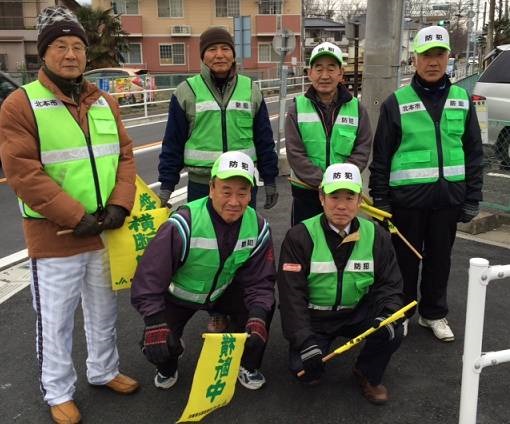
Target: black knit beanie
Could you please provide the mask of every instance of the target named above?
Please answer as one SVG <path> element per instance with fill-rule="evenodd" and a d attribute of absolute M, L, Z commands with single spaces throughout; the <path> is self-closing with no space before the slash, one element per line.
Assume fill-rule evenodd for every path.
<path fill-rule="evenodd" d="M 85 30 L 76 17 L 69 9 L 59 6 L 52 6 L 44 9 L 37 18 L 37 28 L 38 32 L 37 43 L 37 48 L 39 56 L 42 59 L 50 43 L 59 37 L 72 35 L 81 38 L 84 43 L 88 46 L 88 41 Z"/>
<path fill-rule="evenodd" d="M 233 39 L 229 32 L 225 29 L 221 27 L 211 27 L 202 33 L 200 37 L 200 56 L 203 60 L 204 53 L 207 48 L 214 44 L 225 44 L 229 45 L 233 52 L 235 58 L 235 48 Z"/>

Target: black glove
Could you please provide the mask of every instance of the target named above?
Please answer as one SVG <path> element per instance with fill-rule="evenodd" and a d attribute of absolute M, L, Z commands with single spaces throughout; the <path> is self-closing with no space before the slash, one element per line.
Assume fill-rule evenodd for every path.
<path fill-rule="evenodd" d="M 303 367 L 305 373 L 300 379 L 306 382 L 317 382 L 321 377 L 324 371 L 323 353 L 319 346 L 315 344 L 310 344 L 300 352 L 301 359 Z"/>
<path fill-rule="evenodd" d="M 249 318 L 245 326 L 246 332 L 250 335 L 246 341 L 242 364 L 245 368 L 251 371 L 259 368 L 263 353 L 268 337 L 266 325 L 265 321 L 260 318 Z"/>
<path fill-rule="evenodd" d="M 101 233 L 103 229 L 101 225 L 98 222 L 96 216 L 89 214 L 85 214 L 80 221 L 73 231 L 73 234 L 79 237 L 93 236 Z"/>
<path fill-rule="evenodd" d="M 166 189 L 160 189 L 158 195 L 158 196 L 160 199 L 161 203 L 161 207 L 166 207 L 164 206 L 171 208 L 172 206 L 169 202 L 172 192 L 172 190 Z"/>
<path fill-rule="evenodd" d="M 275 183 L 271 184 L 265 184 L 265 188 L 266 200 L 264 205 L 264 209 L 270 209 L 274 207 L 277 203 L 279 195 L 278 194 Z"/>
<path fill-rule="evenodd" d="M 104 217 L 102 224 L 103 229 L 116 229 L 122 227 L 123 224 L 128 213 L 123 207 L 115 205 L 107 205 L 105 210 Z"/>
<path fill-rule="evenodd" d="M 469 222 L 477 216 L 479 212 L 479 204 L 475 202 L 465 202 L 462 206 L 461 212 L 458 221 L 462 223 L 467 223 Z"/>
<path fill-rule="evenodd" d="M 396 329 L 395 326 L 400 324 L 400 319 L 392 323 L 387 325 L 380 329 L 376 332 L 369 337 L 375 336 L 373 337 L 389 341 L 393 340 L 395 337 L 395 333 Z M 388 316 L 379 316 L 374 320 L 373 327 L 378 328 L 381 322 L 388 318 Z"/>
<path fill-rule="evenodd" d="M 182 346 L 178 340 L 177 341 L 166 323 L 158 323 L 160 324 L 146 325 L 144 332 L 142 351 L 149 361 L 154 364 L 164 364 L 174 357 L 179 355 L 183 350 Z"/>

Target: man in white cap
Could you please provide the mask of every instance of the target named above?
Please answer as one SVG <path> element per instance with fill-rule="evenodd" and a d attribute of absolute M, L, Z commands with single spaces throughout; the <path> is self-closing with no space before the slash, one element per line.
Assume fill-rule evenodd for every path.
<path fill-rule="evenodd" d="M 326 170 L 320 187 L 319 196 L 324 212 L 290 228 L 282 244 L 278 273 L 278 285 L 283 332 L 290 344 L 289 367 L 292 374 L 305 383 L 313 384 L 319 381 L 324 371 L 323 356 L 330 352 L 333 341 L 339 336 L 352 338 L 373 326 L 402 307 L 402 280 L 389 234 L 380 226 L 357 216 L 361 199 L 362 180 L 359 169 L 354 164 L 332 164 Z M 393 352 L 397 350 L 403 337 L 403 326 L 399 323 L 381 329 L 368 338 L 357 360 L 353 371 L 358 380 L 365 398 L 374 404 L 384 404 L 388 399 L 388 391 L 382 383 L 382 377 Z M 302 377 L 296 376 L 300 370 L 306 371 Z"/>
<path fill-rule="evenodd" d="M 158 368 L 153 382 L 158 389 L 170 389 L 178 380 L 178 359 L 183 350 L 181 338 L 185 325 L 198 310 L 213 310 L 231 317 L 227 332 L 250 332 L 241 363 L 241 369 L 238 379 L 245 388 L 256 390 L 265 385 L 265 378 L 259 370 L 268 337 L 269 327 L 274 309 L 275 266 L 272 240 L 268 222 L 249 206 L 254 178 L 254 164 L 250 157 L 239 151 L 231 151 L 222 154 L 212 165 L 209 196 L 190 202 L 175 212 L 150 243 L 137 269 L 131 291 L 131 303 L 143 317 L 146 325 L 142 343 L 142 350 L 148 360 Z"/>
<path fill-rule="evenodd" d="M 329 42 L 325 42 L 316 46 L 311 53 L 308 76 L 312 84 L 304 95 L 297 96 L 289 108 L 285 124 L 286 150 L 291 169 L 291 185 L 293 201 L 291 221 L 292 226 L 323 211 L 316 190 L 322 180 L 323 172 L 332 163 L 353 163 L 363 170 L 368 162 L 371 148 L 372 134 L 366 109 L 349 92 L 343 84 L 342 53 L 339 47 Z"/>
<path fill-rule="evenodd" d="M 393 222 L 406 237 L 423 255 L 418 312 L 420 325 L 431 329 L 438 339 L 447 342 L 454 340 L 454 335 L 446 319 L 448 313 L 447 296 L 447 284 L 449 276 L 452 250 L 458 221 L 469 222 L 478 214 L 482 193 L 482 165 L 483 155 L 480 131 L 474 107 L 466 90 L 450 83 L 446 71 L 450 49 L 448 32 L 441 26 L 425 27 L 417 33 L 414 42 L 414 63 L 416 71 L 411 84 L 396 91 L 382 105 L 377 129 L 374 139 L 373 161 L 370 167 L 370 192 L 376 206 L 393 214 Z M 398 237 L 393 240 L 404 282 L 405 303 L 419 298 L 417 292 L 420 261 Z"/>

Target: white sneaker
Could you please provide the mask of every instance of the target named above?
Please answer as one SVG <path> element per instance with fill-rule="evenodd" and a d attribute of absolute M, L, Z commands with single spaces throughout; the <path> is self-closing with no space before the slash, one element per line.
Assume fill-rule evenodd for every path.
<path fill-rule="evenodd" d="M 176 383 L 178 379 L 178 371 L 176 370 L 174 375 L 169 377 L 167 377 L 158 372 L 156 374 L 154 378 L 154 383 L 155 387 L 165 390 L 169 389 L 176 384 Z"/>
<path fill-rule="evenodd" d="M 238 381 L 245 387 L 251 390 L 257 390 L 261 388 L 266 382 L 265 378 L 261 372 L 257 370 L 251 372 L 241 366 L 238 377 Z"/>
<path fill-rule="evenodd" d="M 420 316 L 418 322 L 422 327 L 430 328 L 433 332 L 436 338 L 440 340 L 445 342 L 449 342 L 454 341 L 455 338 L 446 318 L 443 318 L 435 320 L 429 320 L 424 318 Z"/>

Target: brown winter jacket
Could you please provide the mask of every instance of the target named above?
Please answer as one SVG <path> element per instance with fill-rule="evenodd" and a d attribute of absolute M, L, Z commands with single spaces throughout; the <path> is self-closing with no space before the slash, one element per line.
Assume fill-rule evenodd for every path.
<path fill-rule="evenodd" d="M 85 212 L 84 207 L 66 193 L 46 174 L 40 161 L 38 135 L 33 113 L 26 94 L 23 89 L 18 89 L 5 100 L 0 111 L 0 156 L 7 182 L 19 197 L 34 210 L 44 215 L 47 219 L 23 219 L 24 232 L 29 256 L 33 258 L 64 257 L 103 248 L 101 236 L 77 237 L 72 234 L 57 236 L 57 230 L 72 229 L 79 223 Z M 120 206 L 130 211 L 134 203 L 135 189 L 134 181 L 136 172 L 132 149 L 132 143 L 121 121 L 119 108 L 115 100 L 92 84 L 84 82 L 79 105 L 65 95 L 48 77 L 43 70 L 39 70 L 38 80 L 56 95 L 68 108 L 84 132 L 88 135 L 88 126 L 87 113 L 90 107 L 102 94 L 109 104 L 117 122 L 120 141 L 120 152 L 116 183 L 107 203 Z"/>

